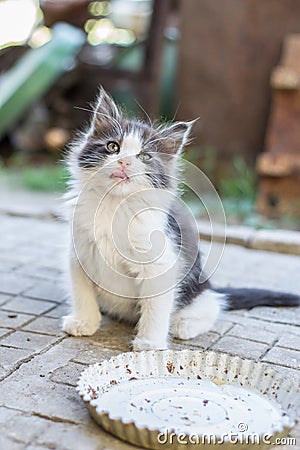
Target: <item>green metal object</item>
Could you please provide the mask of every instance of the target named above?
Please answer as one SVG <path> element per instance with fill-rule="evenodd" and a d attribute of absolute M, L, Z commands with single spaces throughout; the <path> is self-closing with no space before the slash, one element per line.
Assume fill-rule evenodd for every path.
<path fill-rule="evenodd" d="M 28 108 L 33 103 L 49 90 L 56 80 L 74 64 L 74 58 L 78 53 L 85 41 L 85 33 L 79 29 L 64 23 L 58 23 L 53 28 L 51 41 L 39 48 L 30 50 L 8 71 L 0 77 L 0 138 L 22 117 Z"/>

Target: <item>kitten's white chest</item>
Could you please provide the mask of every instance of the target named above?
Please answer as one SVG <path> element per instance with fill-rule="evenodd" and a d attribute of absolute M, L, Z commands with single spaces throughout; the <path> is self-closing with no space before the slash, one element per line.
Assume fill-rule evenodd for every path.
<path fill-rule="evenodd" d="M 140 279 L 138 282 L 136 277 L 142 276 L 144 263 L 151 264 L 151 260 L 155 259 L 153 252 L 154 246 L 151 238 L 160 221 L 157 216 L 154 221 L 153 211 L 149 212 L 144 207 L 137 210 L 136 205 L 123 205 L 119 203 L 110 204 L 110 209 L 99 208 L 94 224 L 94 234 L 97 251 L 97 274 L 101 308 L 113 315 L 135 321 L 138 317 L 138 306 Z"/>
<path fill-rule="evenodd" d="M 172 246 L 165 233 L 166 216 L 164 211 L 146 203 L 142 197 L 139 201 L 132 202 L 115 197 L 99 203 L 98 198 L 93 196 L 82 202 L 79 213 L 76 217 L 76 227 L 79 231 L 77 242 L 81 242 L 84 257 L 83 267 L 95 284 L 99 293 L 100 308 L 113 315 L 131 320 L 136 320 L 138 311 L 138 301 L 140 297 L 140 290 L 144 279 L 164 273 L 166 267 L 170 266 L 175 257 Z"/>
<path fill-rule="evenodd" d="M 95 236 L 95 240 L 100 252 L 107 257 L 107 260 L 113 265 L 132 266 L 138 264 L 150 263 L 152 259 L 158 256 L 158 252 L 163 251 L 164 245 L 164 236 L 165 214 L 159 211 L 156 211 L 144 204 L 131 204 L 127 202 L 115 202 L 111 204 L 109 209 L 104 206 L 98 209 L 94 224 Z"/>

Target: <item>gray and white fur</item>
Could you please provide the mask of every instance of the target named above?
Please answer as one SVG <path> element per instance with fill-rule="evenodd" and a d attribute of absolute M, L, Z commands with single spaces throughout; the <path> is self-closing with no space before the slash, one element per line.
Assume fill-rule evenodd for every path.
<path fill-rule="evenodd" d="M 89 129 L 78 138 L 69 149 L 68 164 L 71 175 L 70 187 L 66 200 L 70 229 L 68 267 L 69 291 L 71 302 L 71 313 L 63 319 L 63 328 L 69 335 L 84 336 L 95 334 L 101 323 L 101 314 L 105 313 L 116 319 L 135 323 L 137 331 L 133 341 L 133 350 L 162 349 L 167 348 L 169 334 L 179 339 L 190 339 L 209 330 L 217 319 L 222 309 L 235 309 L 260 305 L 280 305 L 293 306 L 299 304 L 299 297 L 291 294 L 284 294 L 255 289 L 217 289 L 212 287 L 209 281 L 200 282 L 203 278 L 197 231 L 196 227 L 181 210 L 176 199 L 179 195 L 180 155 L 188 141 L 193 122 L 176 122 L 170 125 L 155 125 L 125 118 L 110 96 L 101 88 Z"/>

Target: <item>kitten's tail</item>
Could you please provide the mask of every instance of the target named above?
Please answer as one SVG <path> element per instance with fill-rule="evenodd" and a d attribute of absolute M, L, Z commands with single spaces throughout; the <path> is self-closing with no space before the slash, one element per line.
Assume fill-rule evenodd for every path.
<path fill-rule="evenodd" d="M 260 306 L 271 306 L 275 307 L 282 306 L 291 307 L 300 305 L 300 296 L 293 294 L 273 291 L 264 289 L 248 288 L 232 288 L 228 287 L 226 288 L 213 288 L 215 292 L 221 293 L 226 295 L 227 307 L 224 309 L 231 310 L 235 310 Z"/>

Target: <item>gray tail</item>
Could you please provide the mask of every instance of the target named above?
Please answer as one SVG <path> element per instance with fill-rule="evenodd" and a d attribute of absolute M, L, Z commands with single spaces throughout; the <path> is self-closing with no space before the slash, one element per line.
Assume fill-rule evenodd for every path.
<path fill-rule="evenodd" d="M 272 291 L 263 289 L 247 288 L 229 288 L 214 288 L 213 290 L 219 293 L 225 294 L 227 298 L 228 305 L 226 309 L 231 310 L 235 310 L 254 307 L 259 306 L 269 306 L 276 307 L 280 306 L 293 307 L 300 305 L 300 296 L 294 294 Z"/>

